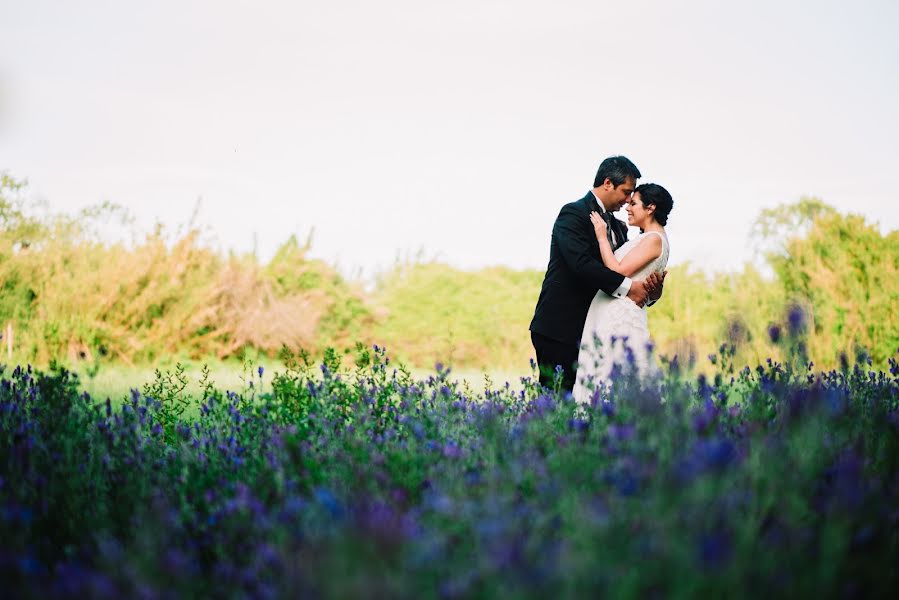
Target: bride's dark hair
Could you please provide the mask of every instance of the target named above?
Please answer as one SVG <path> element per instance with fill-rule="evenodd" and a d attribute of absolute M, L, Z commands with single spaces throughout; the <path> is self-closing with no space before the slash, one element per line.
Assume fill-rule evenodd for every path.
<path fill-rule="evenodd" d="M 655 210 L 653 214 L 656 221 L 663 226 L 667 224 L 668 216 L 673 207 L 673 200 L 671 194 L 664 188 L 658 184 L 650 183 L 638 185 L 634 190 L 634 194 L 640 194 L 640 198 L 644 207 L 655 206 Z"/>

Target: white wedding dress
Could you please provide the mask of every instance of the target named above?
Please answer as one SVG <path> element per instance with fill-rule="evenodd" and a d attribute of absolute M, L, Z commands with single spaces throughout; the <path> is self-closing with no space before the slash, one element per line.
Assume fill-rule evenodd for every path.
<path fill-rule="evenodd" d="M 649 349 L 650 339 L 645 308 L 641 308 L 628 298 L 614 298 L 599 290 L 593 300 L 588 311 L 581 340 L 576 381 L 573 394 L 577 403 L 589 403 L 597 390 L 610 385 L 610 377 L 616 364 L 625 372 L 635 370 L 640 377 L 644 377 L 657 369 Z M 652 273 L 664 271 L 669 255 L 667 235 L 659 232 L 646 232 L 622 245 L 614 254 L 619 261 L 648 235 L 659 235 L 662 241 L 662 251 L 660 256 L 650 262 L 631 277 L 634 281 L 644 279 Z"/>

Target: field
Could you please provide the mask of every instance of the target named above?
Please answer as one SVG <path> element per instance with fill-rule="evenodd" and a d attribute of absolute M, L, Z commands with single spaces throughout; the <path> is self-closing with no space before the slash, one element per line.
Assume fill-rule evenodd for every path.
<path fill-rule="evenodd" d="M 889 373 L 872 370 L 869 360 L 822 373 L 802 360 L 796 339 L 779 339 L 791 360 L 738 369 L 728 345 L 712 358 L 717 372 L 695 377 L 668 363 L 663 379 L 643 383 L 628 378 L 626 364 L 613 389 L 585 408 L 525 377 L 515 382 L 460 382 L 442 366 L 428 375 L 413 374 L 378 348 L 358 348 L 349 367 L 337 352 L 326 352 L 321 361 L 284 354 L 276 372 L 256 367 L 229 393 L 209 382 L 188 386 L 180 369 L 164 371 L 116 403 L 84 394 L 81 383 L 65 371 L 4 370 L 0 389 L 0 536 L 0 576 L 8 593 L 38 597 L 297 597 L 534 597 L 759 596 L 886 596 L 899 582 L 899 367 L 891 357 Z"/>
<path fill-rule="evenodd" d="M 21 180 L 0 176 L 0 325 L 3 329 L 0 375 L 0 588 L 14 597 L 519 597 L 886 596 L 899 585 L 899 313 L 899 236 L 809 198 L 759 215 L 757 240 L 767 273 L 749 264 L 741 272 L 710 274 L 686 264 L 671 267 L 662 300 L 647 313 L 662 373 L 657 381 L 634 381 L 623 364 L 613 388 L 586 407 L 536 383 L 527 331 L 543 272 L 495 267 L 466 272 L 440 263 L 398 264 L 367 287 L 308 255 L 311 246 L 290 238 L 270 261 L 216 252 L 201 244 L 198 230 L 134 235 L 132 243 L 106 243 L 96 233 L 97 224 L 119 214 L 110 206 L 73 216 L 44 214 L 30 207 Z"/>
<path fill-rule="evenodd" d="M 75 215 L 46 214 L 31 205 L 24 183 L 0 172 L 0 323 L 4 363 L 48 366 L 54 361 L 90 377 L 133 370 L 138 377 L 123 376 L 130 388 L 158 366 L 182 361 L 194 364 L 273 364 L 282 348 L 303 349 L 319 357 L 327 347 L 352 348 L 357 343 L 386 345 L 395 359 L 419 370 L 430 370 L 439 362 L 470 373 L 522 373 L 533 355 L 528 330 L 544 272 L 536 269 L 517 270 L 499 266 L 467 271 L 436 262 L 396 264 L 367 285 L 344 277 L 331 265 L 310 257 L 311 243 L 289 238 L 267 263 L 252 255 L 222 254 L 204 245 L 199 230 L 132 232 L 130 243 L 105 241 L 97 232 L 123 216 L 112 206 L 97 207 Z M 733 344 L 738 362 L 754 365 L 768 357 L 784 361 L 783 349 L 768 333 L 772 327 L 789 328 L 788 314 L 803 314 L 807 355 L 822 369 L 836 368 L 864 348 L 877 369 L 885 370 L 899 343 L 899 316 L 893 308 L 899 303 L 899 231 L 884 233 L 860 217 L 842 214 L 815 198 L 807 198 L 758 215 L 754 247 L 765 259 L 734 273 L 706 273 L 700 265 L 678 264 L 671 267 L 662 301 L 648 310 L 649 325 L 659 352 L 699 371 L 711 372 L 714 367 L 707 359 L 724 339 Z"/>
<path fill-rule="evenodd" d="M 261 384 L 266 392 L 275 374 L 286 370 L 283 360 L 260 357 L 245 362 L 212 360 L 203 362 L 189 360 L 167 361 L 155 367 L 130 367 L 122 365 L 113 365 L 89 372 L 83 369 L 72 373 L 79 379 L 79 389 L 99 402 L 109 397 L 116 405 L 128 398 L 132 389 L 143 390 L 145 385 L 155 382 L 157 370 L 164 372 L 172 372 L 181 364 L 187 384 L 184 391 L 196 398 L 202 394 L 201 382 L 205 368 L 209 373 L 208 379 L 220 390 L 240 392 L 246 389 L 249 381 L 253 381 L 255 386 L 260 385 L 258 378 L 258 367 L 263 367 L 264 374 Z M 460 385 L 466 384 L 473 390 L 483 391 L 486 380 L 502 383 L 509 381 L 518 386 L 521 377 L 530 375 L 529 369 L 525 368 L 517 372 L 511 370 L 495 369 L 487 372 L 470 369 L 452 369 L 451 380 Z M 417 379 L 424 379 L 435 370 L 409 367 L 410 374 Z"/>

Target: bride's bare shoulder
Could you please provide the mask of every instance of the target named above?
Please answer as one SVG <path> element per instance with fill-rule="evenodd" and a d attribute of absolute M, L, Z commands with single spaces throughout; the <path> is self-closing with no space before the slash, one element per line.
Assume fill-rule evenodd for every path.
<path fill-rule="evenodd" d="M 659 232 L 653 231 L 642 233 L 638 239 L 638 244 L 636 245 L 648 250 L 654 250 L 656 249 L 661 250 L 663 243 L 663 235 Z"/>

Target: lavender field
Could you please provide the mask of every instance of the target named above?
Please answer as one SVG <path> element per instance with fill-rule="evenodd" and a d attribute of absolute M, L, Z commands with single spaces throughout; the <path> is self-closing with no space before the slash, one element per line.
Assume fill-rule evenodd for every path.
<path fill-rule="evenodd" d="M 253 382 L 240 392 L 220 390 L 207 380 L 198 397 L 187 395 L 176 371 L 116 402 L 89 397 L 67 371 L 38 372 L 28 367 L 4 368 L 0 388 L 0 576 L 6 594 L 24 597 L 548 597 L 818 596 L 833 597 L 887 596 L 899 583 L 899 368 L 893 358 L 889 373 L 871 371 L 865 355 L 835 371 L 821 372 L 799 358 L 740 369 L 731 364 L 732 351 L 725 345 L 712 359 L 719 371 L 714 376 L 689 376 L 667 363 L 661 380 L 637 383 L 622 373 L 613 389 L 586 408 L 528 378 L 475 392 L 439 365 L 431 376 L 415 379 L 380 348 L 358 348 L 354 367 L 343 368 L 336 352 L 327 352 L 321 361 L 286 356 L 287 369 L 274 375 L 259 367 Z"/>

